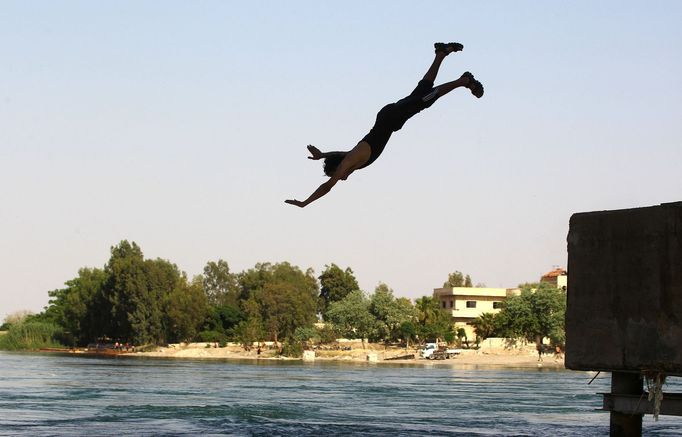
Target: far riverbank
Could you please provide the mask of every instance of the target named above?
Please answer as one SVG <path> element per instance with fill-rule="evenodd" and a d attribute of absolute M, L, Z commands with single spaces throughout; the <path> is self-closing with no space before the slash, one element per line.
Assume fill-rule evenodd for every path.
<path fill-rule="evenodd" d="M 538 360 L 537 352 L 528 348 L 524 349 L 500 349 L 491 351 L 468 349 L 463 349 L 459 355 L 450 359 L 437 361 L 420 358 L 418 349 L 391 348 L 369 343 L 365 349 L 355 347 L 349 350 L 329 350 L 319 349 L 315 351 L 315 361 L 327 361 L 359 363 L 368 361 L 368 355 L 376 355 L 376 364 L 406 363 L 411 364 L 442 364 L 520 368 L 518 367 L 541 367 L 564 368 L 563 356 L 557 358 L 552 354 L 545 354 L 542 361 Z M 299 358 L 290 358 L 277 355 L 276 350 L 264 348 L 260 354 L 255 348 L 247 352 L 240 346 L 215 347 L 209 343 L 191 343 L 189 344 L 176 344 L 158 348 L 152 351 L 129 353 L 123 355 L 139 357 L 151 357 L 180 359 L 263 360 L 302 360 Z M 410 354 L 414 354 L 414 358 L 400 359 L 392 359 Z"/>

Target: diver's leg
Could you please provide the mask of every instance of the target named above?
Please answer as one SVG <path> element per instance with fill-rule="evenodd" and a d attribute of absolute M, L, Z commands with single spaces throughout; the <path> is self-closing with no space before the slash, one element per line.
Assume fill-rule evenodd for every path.
<path fill-rule="evenodd" d="M 436 86 L 437 94 L 437 98 L 441 97 L 446 94 L 455 89 L 461 87 L 465 87 L 471 90 L 472 94 L 480 98 L 483 94 L 483 87 L 481 83 L 475 79 L 471 73 L 465 72 L 459 79 Z"/>
<path fill-rule="evenodd" d="M 443 60 L 447 55 L 447 53 L 443 51 L 438 51 L 440 52 L 436 52 L 435 57 L 430 67 L 424 76 L 422 80 L 428 81 L 433 83 L 436 78 L 441 64 Z"/>
<path fill-rule="evenodd" d="M 441 64 L 444 58 L 451 53 L 463 50 L 463 45 L 456 43 L 449 43 L 445 44 L 441 43 L 434 44 L 435 48 L 435 57 L 433 62 L 423 78 L 423 80 L 434 82 L 436 78 Z"/>

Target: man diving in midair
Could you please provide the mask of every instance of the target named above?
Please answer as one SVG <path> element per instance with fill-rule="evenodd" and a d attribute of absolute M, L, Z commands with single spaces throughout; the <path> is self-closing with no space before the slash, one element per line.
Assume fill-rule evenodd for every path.
<path fill-rule="evenodd" d="M 324 159 L 324 172 L 330 179 L 320 185 L 305 201 L 290 199 L 284 202 L 300 207 L 304 207 L 328 193 L 339 180 L 346 180 L 353 171 L 366 167 L 374 162 L 383 151 L 392 133 L 400 130 L 408 119 L 423 110 L 429 107 L 439 98 L 457 88 L 464 87 L 470 89 L 472 94 L 479 99 L 484 93 L 484 89 L 481 83 L 474 78 L 473 74 L 466 72 L 457 80 L 445 83 L 434 87 L 434 82 L 441 64 L 445 57 L 451 53 L 463 50 L 463 45 L 458 43 L 435 43 L 435 59 L 423 78 L 409 96 L 385 106 L 378 112 L 375 124 L 367 135 L 352 149 L 346 152 L 322 152 L 317 148 L 311 145 L 306 146 L 311 154 L 310 159 L 315 160 Z"/>

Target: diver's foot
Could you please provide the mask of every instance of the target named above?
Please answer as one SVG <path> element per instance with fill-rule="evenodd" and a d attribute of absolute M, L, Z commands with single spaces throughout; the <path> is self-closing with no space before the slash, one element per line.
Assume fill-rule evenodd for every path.
<path fill-rule="evenodd" d="M 473 74 L 467 71 L 460 77 L 467 79 L 468 82 L 465 86 L 471 90 L 471 92 L 475 97 L 480 98 L 484 95 L 484 89 L 483 85 L 479 81 L 474 78 Z"/>
<path fill-rule="evenodd" d="M 459 43 L 454 42 L 446 43 L 438 42 L 434 44 L 435 53 L 440 53 L 446 55 L 455 52 L 463 50 L 463 45 Z"/>

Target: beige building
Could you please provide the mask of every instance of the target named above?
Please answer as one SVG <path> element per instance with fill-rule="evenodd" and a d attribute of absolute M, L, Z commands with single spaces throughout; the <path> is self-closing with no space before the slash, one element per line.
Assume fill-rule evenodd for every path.
<path fill-rule="evenodd" d="M 503 288 L 452 287 L 434 288 L 433 296 L 439 303 L 441 309 L 451 314 L 452 320 L 456 327 L 460 327 L 464 328 L 468 339 L 473 340 L 475 335 L 473 327 L 469 324 L 483 313 L 496 313 L 500 311 L 502 302 L 506 297 L 521 293 L 518 288 L 507 289 Z"/>
<path fill-rule="evenodd" d="M 475 333 L 471 322 L 484 313 L 496 313 L 500 311 L 503 300 L 507 297 L 520 294 L 521 290 L 517 288 L 489 288 L 467 287 L 445 287 L 434 289 L 433 296 L 439 303 L 441 309 L 450 313 L 453 322 L 457 328 L 461 327 L 465 329 L 467 338 L 471 340 L 475 338 Z M 567 286 L 567 271 L 561 268 L 557 268 L 542 276 L 540 281 L 552 284 L 552 286 L 565 290 Z"/>

